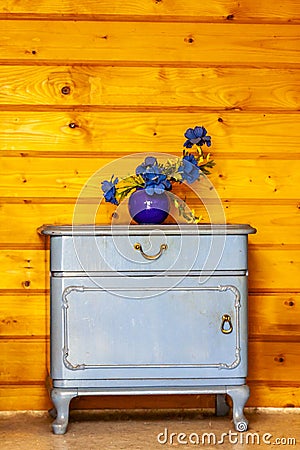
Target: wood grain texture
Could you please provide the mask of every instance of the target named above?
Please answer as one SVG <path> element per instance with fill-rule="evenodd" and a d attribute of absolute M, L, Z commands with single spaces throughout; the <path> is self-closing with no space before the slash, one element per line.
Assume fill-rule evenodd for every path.
<path fill-rule="evenodd" d="M 273 204 L 270 199 L 258 200 L 245 200 L 244 204 L 235 199 L 224 202 L 224 209 L 227 221 L 230 223 L 249 223 L 257 228 L 257 234 L 253 236 L 249 236 L 249 242 L 257 244 L 272 244 L 276 245 L 295 244 L 300 242 L 300 206 L 298 200 L 292 201 L 284 199 L 282 204 L 276 199 Z M 191 207 L 197 207 L 191 201 Z"/>
<path fill-rule="evenodd" d="M 200 2 L 192 0 L 133 0 L 126 2 L 119 0 L 99 0 L 82 0 L 74 2 L 70 0 L 18 0 L 4 0 L 0 8 L 0 14 L 13 17 L 22 14 L 31 17 L 48 16 L 73 17 L 79 18 L 87 15 L 95 18 L 107 15 L 114 17 L 129 16 L 147 20 L 164 20 L 169 17 L 180 20 L 189 18 L 193 21 L 208 21 L 216 18 L 230 21 L 235 20 L 270 21 L 283 21 L 290 22 L 299 19 L 299 11 L 300 5 L 299 0 L 288 0 L 283 3 L 279 0 L 275 0 L 271 3 L 267 0 L 243 0 L 239 2 L 232 0 L 204 0 Z"/>
<path fill-rule="evenodd" d="M 164 23 L 162 28 L 161 23 L 149 22 L 143 23 L 137 22 L 49 21 L 20 20 L 7 20 L 2 24 L 3 32 L 3 39 L 0 44 L 0 60 L 36 62 L 41 61 L 70 63 L 75 62 L 100 61 L 135 61 L 170 62 L 179 61 L 187 63 L 195 62 L 219 64 L 264 64 L 277 62 L 278 66 L 285 64 L 293 64 L 299 54 L 299 33 L 297 28 L 289 25 L 255 24 L 225 24 L 204 23 L 199 26 L 195 23 Z"/>
<path fill-rule="evenodd" d="M 292 346 L 289 342 L 268 342 L 264 341 L 260 342 L 249 342 L 249 362 L 248 379 L 254 381 L 263 380 L 267 380 L 270 382 L 297 382 L 299 378 L 299 360 L 300 342 L 294 342 Z"/>
<path fill-rule="evenodd" d="M 45 287 L 49 285 L 48 276 L 47 276 L 49 268 L 49 253 L 42 250 L 20 250 L 0 250 L 0 265 L 3 272 L 3 276 L 0 280 L 0 290 L 5 290 L 9 289 L 20 290 L 24 292 L 38 289 L 44 291 Z"/>
<path fill-rule="evenodd" d="M 36 231 L 41 225 L 41 221 L 50 224 L 72 224 L 75 210 L 76 198 L 61 198 L 61 204 L 58 198 L 52 199 L 48 197 L 18 199 L 14 197 L 7 199 L 2 198 L 2 204 L 0 201 L 0 212 L 3 217 L 9 217 L 18 225 L 12 234 L 10 221 L 6 220 L 0 221 L 0 248 L 28 248 L 32 246 L 44 248 L 44 240 Z M 257 234 L 249 237 L 249 243 L 283 245 L 296 244 L 300 243 L 300 217 L 298 200 L 284 200 L 280 203 L 277 199 L 271 204 L 268 198 L 260 200 L 252 199 L 234 199 L 223 201 L 223 207 L 227 223 L 249 223 L 257 228 Z M 99 212 L 95 219 L 95 223 L 103 225 L 109 223 L 116 208 L 109 203 L 102 203 Z M 202 216 L 201 223 L 209 222 L 209 217 L 204 207 L 200 206 L 198 198 L 187 199 L 189 206 Z M 81 223 L 86 223 L 87 218 L 83 217 Z M 14 202 L 19 199 L 19 203 Z"/>
<path fill-rule="evenodd" d="M 249 252 L 249 290 L 254 292 L 259 289 L 259 291 L 285 289 L 290 291 L 299 292 L 300 288 L 299 272 L 300 268 L 300 250 L 299 245 L 290 247 L 285 246 L 281 247 L 267 246 L 252 246 Z M 42 291 L 48 287 L 48 265 L 49 251 L 26 249 L 21 249 L 16 250 L 7 248 L 9 249 L 0 249 L 0 261 L 3 276 L 0 279 L 0 289 L 24 290 L 24 292 L 38 289 Z"/>
<path fill-rule="evenodd" d="M 249 339 L 255 341 L 264 339 L 283 340 L 288 340 L 292 338 L 299 339 L 300 335 L 300 294 L 294 294 L 258 295 L 250 293 L 248 305 L 249 315 Z M 2 295 L 0 297 L 0 338 L 14 338 L 14 337 L 30 339 L 45 336 L 49 337 L 49 294 L 26 292 L 18 292 Z"/>
<path fill-rule="evenodd" d="M 2 205 L 0 203 L 0 210 L 2 217 L 10 217 L 14 222 L 19 224 L 16 228 L 15 233 L 11 233 L 11 227 L 9 221 L 6 220 L 0 221 L 0 246 L 13 245 L 20 247 L 34 245 L 44 249 L 45 239 L 35 231 L 41 226 L 41 219 L 46 223 L 59 224 L 72 224 L 75 200 L 69 204 L 44 204 L 34 203 L 27 199 L 27 203 L 19 204 L 20 205 L 6 203 Z"/>
<path fill-rule="evenodd" d="M 271 384 L 270 382 L 266 381 L 263 383 L 251 382 L 249 383 L 251 391 L 251 394 L 247 406 L 257 407 L 268 407 L 285 408 L 289 407 L 291 408 L 300 406 L 300 395 L 299 384 L 283 383 L 279 382 Z"/>
<path fill-rule="evenodd" d="M 40 294 L 26 293 L 19 295 L 15 294 L 0 296 L 0 339 L 4 337 L 8 338 L 21 337 L 26 337 L 30 339 L 34 337 L 40 337 L 49 336 L 49 295 L 38 293 Z"/>
<path fill-rule="evenodd" d="M 280 249 L 271 246 L 264 248 L 259 248 L 253 247 L 249 253 L 249 290 L 270 290 L 285 289 L 294 290 L 294 292 L 300 292 L 300 286 L 299 272 L 300 268 L 300 248 L 295 249 L 284 246 Z"/>
<path fill-rule="evenodd" d="M 0 342 L 0 383 L 8 383 L 21 384 L 27 382 L 34 383 L 45 381 L 47 372 L 46 368 L 47 354 L 47 345 L 46 340 L 42 339 L 23 340 L 5 339 L 1 339 Z"/>
<path fill-rule="evenodd" d="M 214 408 L 214 396 L 181 396 L 173 395 L 171 396 L 117 396 L 81 397 L 73 400 L 70 406 L 71 410 L 82 409 L 118 409 L 149 408 L 153 409 L 162 408 Z M 45 386 L 41 385 L 0 385 L 0 408 L 10 410 L 49 410 L 52 406 L 47 392 Z M 259 383 L 250 382 L 251 395 L 246 406 L 253 407 L 257 406 L 264 407 L 300 407 L 300 402 L 299 389 L 295 386 L 287 384 L 271 385 Z"/>
<path fill-rule="evenodd" d="M 227 158 L 243 159 L 245 158 L 265 160 L 276 156 L 283 160 L 290 159 L 299 159 L 300 114 L 277 114 L 224 111 L 211 113 L 200 109 L 196 112 L 166 111 L 118 111 L 96 112 L 84 111 L 52 112 L 47 108 L 42 112 L 20 111 L 0 111 L 0 147 L 2 156 L 51 156 L 63 158 L 76 155 L 87 158 L 106 156 L 117 158 L 127 154 L 143 152 L 174 153 L 181 154 L 185 139 L 184 133 L 188 127 L 200 124 L 206 127 L 212 137 L 211 153 L 217 160 L 224 152 Z M 278 134 L 280 129 L 284 130 L 284 153 Z"/>
<path fill-rule="evenodd" d="M 0 105 L 51 105 L 136 106 L 175 107 L 191 106 L 208 109 L 265 110 L 266 108 L 277 111 L 298 110 L 300 103 L 300 88 L 299 69 L 286 69 L 248 68 L 246 78 L 242 67 L 185 68 L 177 67 L 141 67 L 59 66 L 0 66 Z"/>
<path fill-rule="evenodd" d="M 57 158 L 3 157 L 2 161 L 0 191 L 0 197 L 19 197 L 23 198 L 30 197 L 71 197 L 75 198 L 80 195 L 82 188 L 86 185 L 93 196 L 101 196 L 100 182 L 111 178 L 112 173 L 120 177 L 133 173 L 140 160 L 144 160 L 145 155 L 140 155 L 133 158 L 124 158 L 116 162 L 113 156 L 109 158 L 61 158 L 58 165 Z M 275 159 L 269 160 L 267 164 L 264 159 L 230 160 L 226 158 L 219 157 L 210 177 L 209 181 L 214 187 L 219 196 L 223 199 L 230 198 L 240 198 L 299 199 L 300 169 L 300 161 L 279 160 Z M 204 181 L 193 185 L 193 191 L 199 191 L 204 198 L 208 189 Z"/>
<path fill-rule="evenodd" d="M 284 337 L 289 338 L 293 337 L 298 341 L 300 338 L 300 297 L 298 293 L 288 295 L 283 293 L 282 295 L 250 295 L 248 304 L 249 318 L 248 322 L 250 339 L 262 336 L 278 337 Z"/>
<path fill-rule="evenodd" d="M 46 389 L 44 385 L 0 385 L 0 410 L 7 410 L 11 411 L 24 410 L 30 411 L 31 410 L 49 410 L 51 407 L 51 402 Z"/>
<path fill-rule="evenodd" d="M 25 384 L 40 383 L 44 382 L 47 372 L 46 368 L 48 353 L 46 340 L 40 339 L 0 339 L 0 383 Z M 300 368 L 299 356 L 300 346 L 300 342 L 294 343 L 292 347 L 289 342 L 266 342 L 262 341 L 254 342 L 250 341 L 249 350 L 249 381 L 263 381 L 293 383 L 297 381 Z"/>

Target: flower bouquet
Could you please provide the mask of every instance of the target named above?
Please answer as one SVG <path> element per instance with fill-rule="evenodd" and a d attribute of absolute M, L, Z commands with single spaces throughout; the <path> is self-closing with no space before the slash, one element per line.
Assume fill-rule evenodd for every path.
<path fill-rule="evenodd" d="M 209 169 L 216 165 L 210 158 L 210 153 L 205 154 L 202 148 L 205 145 L 210 148 L 211 144 L 211 137 L 207 135 L 207 130 L 202 126 L 195 126 L 197 127 L 187 129 L 184 135 L 186 140 L 183 145 L 183 154 L 181 158 L 170 159 L 163 163 L 159 163 L 155 156 L 147 156 L 143 162 L 135 168 L 135 173 L 119 179 L 113 175 L 109 181 L 107 180 L 101 182 L 101 187 L 106 201 L 118 206 L 125 198 L 129 196 L 129 201 L 128 206 L 131 217 L 138 223 L 162 223 L 168 215 L 169 211 L 169 198 L 166 193 L 172 190 L 172 186 L 176 183 L 184 183 L 191 184 L 197 180 L 202 176 L 210 173 Z M 185 202 L 173 195 L 172 198 L 175 206 L 178 210 L 180 215 L 189 222 L 197 223 L 199 219 L 192 210 L 187 211 Z M 197 151 L 193 153 L 189 151 L 195 145 Z"/>

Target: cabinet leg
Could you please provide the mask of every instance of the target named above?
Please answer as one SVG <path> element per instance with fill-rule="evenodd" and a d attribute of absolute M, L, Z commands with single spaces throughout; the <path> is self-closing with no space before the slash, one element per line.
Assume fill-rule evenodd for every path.
<path fill-rule="evenodd" d="M 56 411 L 56 418 L 52 424 L 52 429 L 54 434 L 65 434 L 68 425 L 69 415 L 69 406 L 71 399 L 77 396 L 77 390 L 69 390 L 54 388 L 51 392 L 51 397 L 54 407 L 51 411 L 52 413 Z"/>
<path fill-rule="evenodd" d="M 242 386 L 227 387 L 227 394 L 232 398 L 233 406 L 233 420 L 235 427 L 236 431 L 242 432 L 248 430 L 248 422 L 244 415 L 244 407 L 249 397 L 250 392 L 248 385 L 240 385 Z"/>
<path fill-rule="evenodd" d="M 226 416 L 228 413 L 230 408 L 226 400 L 226 395 L 224 394 L 216 394 L 215 399 L 215 405 L 216 415 L 219 416 Z"/>
<path fill-rule="evenodd" d="M 54 419 L 56 418 L 57 414 L 56 408 L 54 407 L 49 410 L 48 411 L 49 415 Z"/>

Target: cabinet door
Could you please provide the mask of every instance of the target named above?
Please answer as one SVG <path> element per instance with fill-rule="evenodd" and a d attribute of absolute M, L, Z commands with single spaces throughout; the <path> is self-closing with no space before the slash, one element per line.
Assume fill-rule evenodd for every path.
<path fill-rule="evenodd" d="M 218 378 L 237 376 L 242 377 L 246 376 L 247 338 L 246 305 L 246 277 L 212 277 L 203 284 L 198 277 L 188 277 L 175 284 L 173 278 L 171 289 L 162 277 L 137 279 L 134 287 L 118 288 L 103 287 L 100 279 L 98 285 L 85 278 L 53 278 L 52 283 L 52 330 L 51 335 L 52 357 L 52 377 L 61 378 L 63 373 L 68 378 L 106 378 L 139 376 L 142 372 L 144 377 L 176 377 L 180 376 L 201 377 L 213 376 Z"/>

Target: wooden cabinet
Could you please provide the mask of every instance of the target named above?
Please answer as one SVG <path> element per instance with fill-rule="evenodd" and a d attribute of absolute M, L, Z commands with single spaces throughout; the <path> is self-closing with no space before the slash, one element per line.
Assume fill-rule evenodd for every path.
<path fill-rule="evenodd" d="M 51 262 L 51 392 L 56 418 L 52 425 L 54 433 L 63 434 L 67 429 L 70 399 L 83 395 L 196 394 L 217 393 L 217 415 L 228 412 L 224 395 L 228 394 L 233 399 L 233 418 L 236 429 L 242 431 L 247 430 L 247 421 L 242 412 L 250 391 L 246 385 L 247 365 L 247 236 L 256 231 L 248 225 L 163 225 L 154 228 L 150 226 L 75 226 L 43 226 L 39 232 L 50 236 Z"/>

